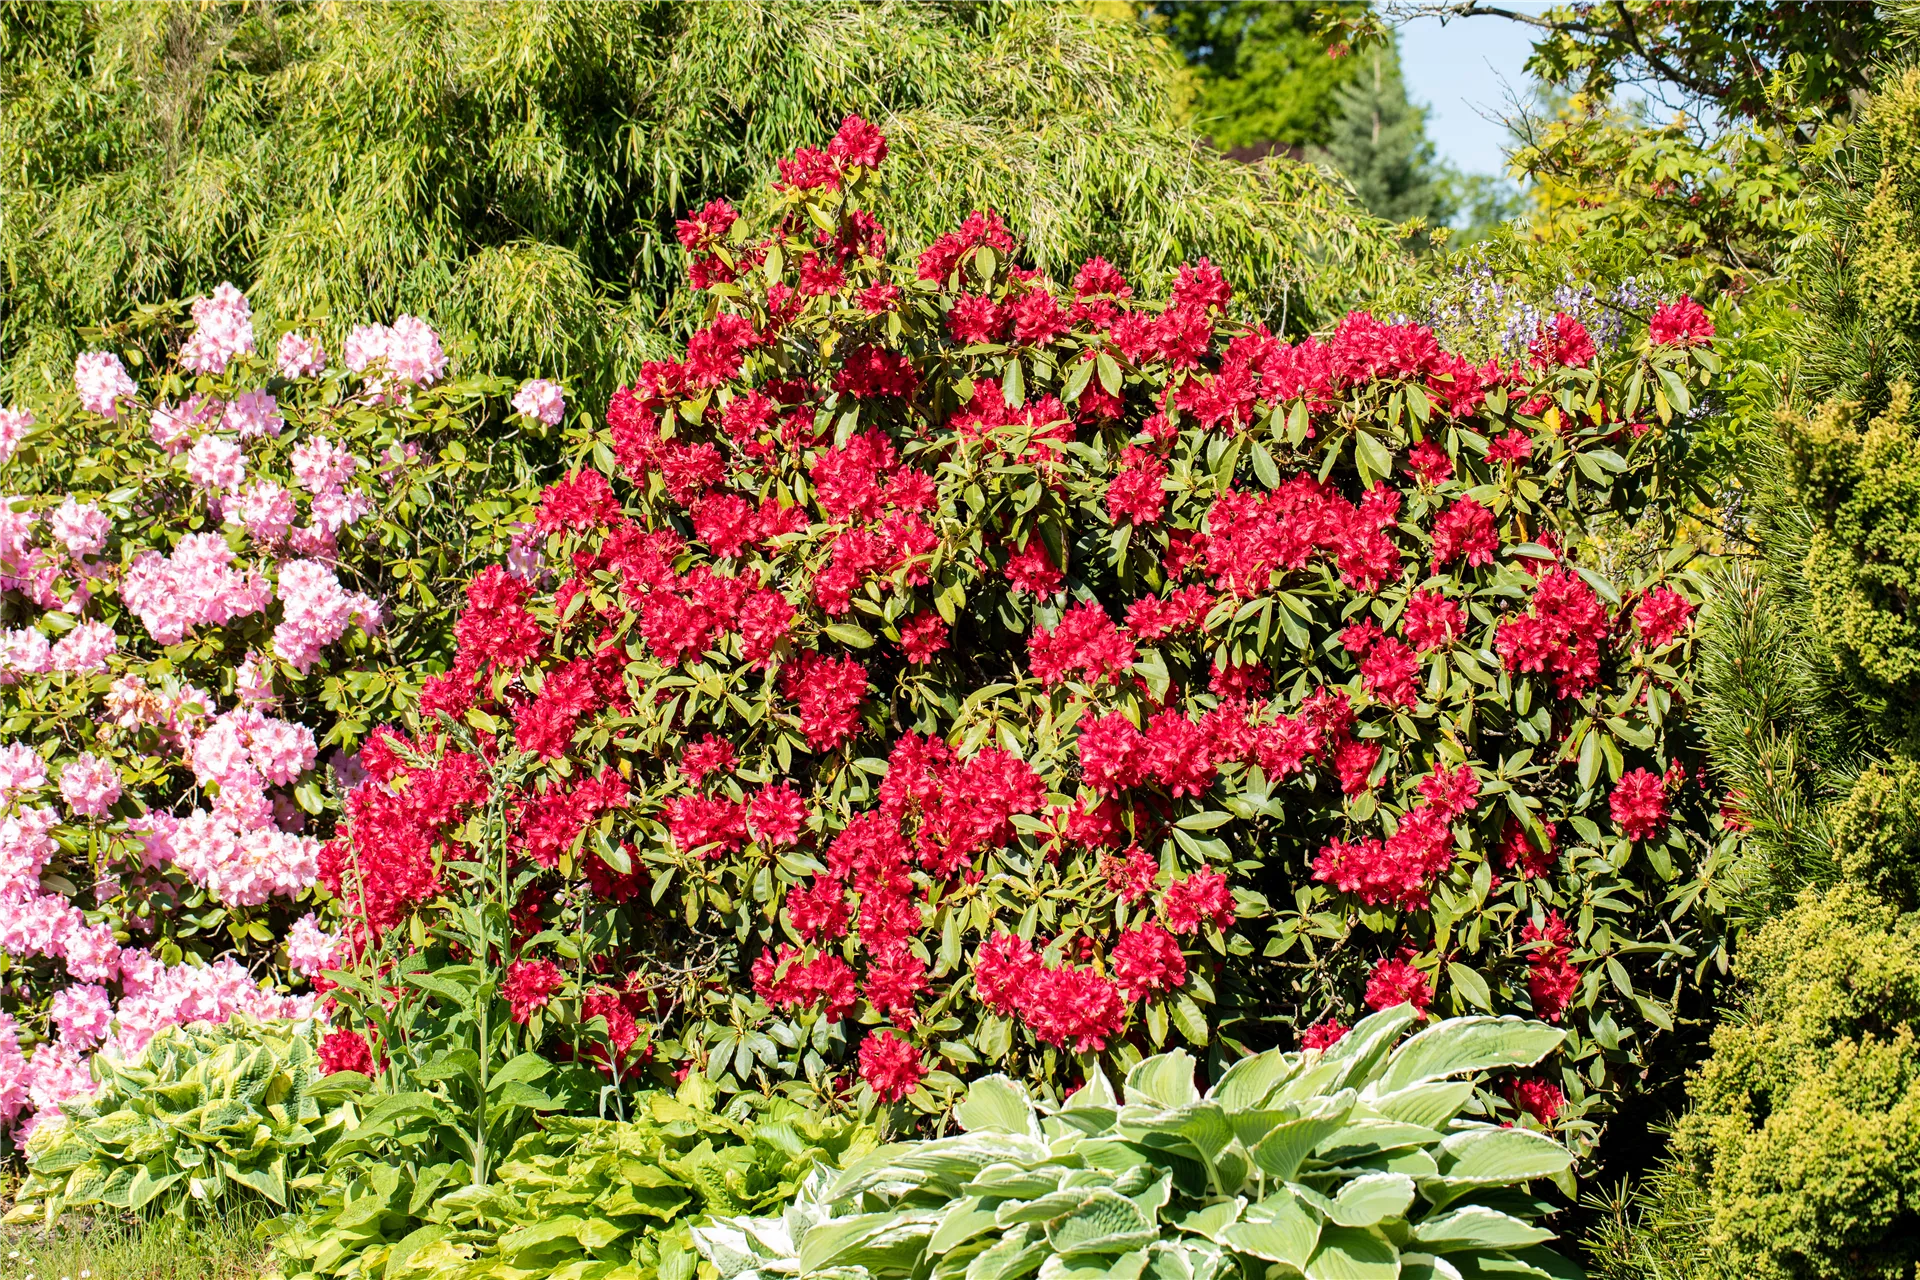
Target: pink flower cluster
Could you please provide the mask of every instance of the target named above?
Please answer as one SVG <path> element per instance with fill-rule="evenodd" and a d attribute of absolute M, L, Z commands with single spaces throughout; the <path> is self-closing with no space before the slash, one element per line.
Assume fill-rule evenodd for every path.
<path fill-rule="evenodd" d="M 153 551 L 142 552 L 129 566 L 121 583 L 121 600 L 139 618 L 156 644 L 175 645 L 194 627 L 204 625 L 222 626 L 267 607 L 272 598 L 272 587 L 258 570 L 243 574 L 234 568 L 234 553 L 224 538 L 216 533 L 191 533 L 182 538 L 169 557 Z"/>
<path fill-rule="evenodd" d="M 342 350 L 343 363 L 351 373 L 373 372 L 375 386 L 382 386 L 388 377 L 401 384 L 425 386 L 436 382 L 444 375 L 448 362 L 437 333 L 424 321 L 409 315 L 402 315 L 390 326 L 374 324 L 357 326 L 351 330 Z"/>
<path fill-rule="evenodd" d="M 564 392 L 558 384 L 544 379 L 535 379 L 524 384 L 512 399 L 511 406 L 515 412 L 548 426 L 556 425 L 563 419 L 565 407 Z"/>
<path fill-rule="evenodd" d="M 83 407 L 89 411 L 107 418 L 118 418 L 120 399 L 129 399 L 137 395 L 137 387 L 119 358 L 111 353 L 94 351 L 81 354 L 76 360 L 74 379 Z"/>
<path fill-rule="evenodd" d="M 221 283 L 210 296 L 196 299 L 190 308 L 196 327 L 178 352 L 181 367 L 192 373 L 216 375 L 224 372 L 233 356 L 254 354 L 255 349 L 250 306 L 241 291 L 230 283 Z"/>
<path fill-rule="evenodd" d="M 275 654 L 303 673 L 310 669 L 324 648 L 338 640 L 356 620 L 368 635 L 378 630 L 383 616 L 377 604 L 364 594 L 345 591 L 333 571 L 315 560 L 294 560 L 281 567 L 279 584 L 284 616 L 274 631 Z"/>
<path fill-rule="evenodd" d="M 312 886 L 319 877 L 320 840 L 283 831 L 274 825 L 270 808 L 258 804 L 249 812 L 236 812 L 234 807 L 217 804 L 215 810 L 197 810 L 179 822 L 167 836 L 174 863 L 214 898 L 231 906 L 256 906 L 274 896 L 294 897 Z"/>
<path fill-rule="evenodd" d="M 0 408 L 0 464 L 9 461 L 36 421 L 35 416 L 31 411 L 15 406 Z"/>

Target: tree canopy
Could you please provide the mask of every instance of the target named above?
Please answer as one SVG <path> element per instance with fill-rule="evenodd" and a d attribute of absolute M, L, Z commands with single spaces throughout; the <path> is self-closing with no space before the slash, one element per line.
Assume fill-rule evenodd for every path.
<path fill-rule="evenodd" d="M 1297 323 L 1391 275 L 1398 259 L 1390 235 L 1319 169 L 1276 161 L 1248 168 L 1219 156 L 1185 120 L 1186 78 L 1172 52 L 1137 23 L 1089 8 L 756 3 L 304 4 L 0 5 L 0 162 L 10 174 L 0 238 L 8 292 L 0 336 L 10 384 L 53 381 L 72 357 L 64 330 L 109 319 L 124 305 L 202 293 L 230 277 L 269 315 L 328 316 L 334 325 L 410 312 L 428 315 L 496 369 L 561 375 L 606 390 L 686 319 L 673 222 L 722 192 L 764 189 L 769 158 L 829 133 L 849 111 L 877 121 L 907 156 L 886 225 L 923 244 L 978 207 L 995 207 L 1027 231 L 1031 259 L 1057 273 L 1098 252 L 1146 284 L 1164 279 L 1182 259 L 1209 256 L 1246 290 L 1253 311 Z"/>

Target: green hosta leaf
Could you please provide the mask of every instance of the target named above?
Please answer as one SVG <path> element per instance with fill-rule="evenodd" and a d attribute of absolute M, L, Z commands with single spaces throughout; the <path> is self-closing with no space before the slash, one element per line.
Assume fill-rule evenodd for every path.
<path fill-rule="evenodd" d="M 1301 1059 L 1288 1057 L 1274 1049 L 1234 1062 L 1205 1096 L 1210 1100 L 1217 1101 L 1230 1112 L 1249 1111 L 1262 1107 L 1275 1088 L 1299 1069 Z"/>
<path fill-rule="evenodd" d="M 1303 1161 L 1328 1137 L 1342 1130 L 1346 1123 L 1347 1107 L 1338 1107 L 1325 1114 L 1284 1121 L 1276 1125 L 1249 1150 L 1254 1162 L 1268 1176 L 1284 1180 L 1294 1177 Z"/>
<path fill-rule="evenodd" d="M 1245 1197 L 1237 1196 L 1231 1200 L 1217 1202 L 1170 1219 L 1179 1230 L 1221 1242 L 1221 1233 L 1238 1221 L 1247 1204 Z"/>
<path fill-rule="evenodd" d="M 1118 1128 L 1125 1137 L 1136 1138 L 1149 1134 L 1178 1138 L 1210 1166 L 1236 1136 L 1224 1111 L 1215 1103 L 1199 1102 L 1191 1105 L 1163 1111 L 1129 1105 L 1119 1113 Z"/>
<path fill-rule="evenodd" d="M 1086 1198 L 1081 1206 L 1047 1225 L 1047 1238 L 1055 1250 L 1064 1255 L 1101 1252 L 1119 1252 L 1144 1246 L 1159 1239 L 1159 1225 L 1147 1216 L 1134 1201 L 1114 1190 L 1099 1187 Z"/>
<path fill-rule="evenodd" d="M 1401 1255 L 1401 1280 L 1463 1280 L 1458 1269 L 1444 1258 L 1429 1254 L 1413 1252 L 1406 1252 Z"/>
<path fill-rule="evenodd" d="M 1201 1099 L 1194 1081 L 1195 1062 L 1185 1050 L 1176 1050 L 1141 1061 L 1129 1071 L 1125 1083 L 1126 1102 L 1170 1108 L 1197 1102 Z"/>
<path fill-rule="evenodd" d="M 1111 1259 L 1083 1255 L 1070 1259 L 1058 1255 L 1047 1258 L 1040 1268 L 1040 1280 L 1138 1280 L 1147 1265 L 1148 1255 L 1145 1250 L 1136 1250 Z"/>
<path fill-rule="evenodd" d="M 1390 1219 L 1404 1216 L 1414 1197 L 1415 1185 L 1412 1178 L 1396 1173 L 1380 1173 L 1362 1176 L 1344 1185 L 1332 1201 L 1330 1218 L 1336 1225 L 1347 1227 L 1372 1227 Z"/>
<path fill-rule="evenodd" d="M 1377 1230 L 1330 1226 L 1322 1230 L 1318 1245 L 1304 1270 L 1309 1280 L 1397 1280 L 1400 1268 L 1398 1250 Z"/>
<path fill-rule="evenodd" d="M 1487 1207 L 1470 1204 L 1429 1218 L 1414 1229 L 1412 1239 L 1434 1253 L 1445 1253 L 1467 1249 L 1508 1249 L 1544 1243 L 1554 1238 L 1553 1233 Z"/>
<path fill-rule="evenodd" d="M 1321 1065 L 1340 1069 L 1334 1085 L 1358 1087 L 1372 1078 L 1378 1064 L 1401 1034 L 1418 1016 L 1410 1006 L 1403 1004 L 1371 1015 L 1358 1023 L 1338 1042 L 1323 1053 Z M 1312 1071 L 1302 1073 L 1276 1093 L 1275 1102 L 1324 1092 L 1323 1086 L 1311 1083 Z"/>
<path fill-rule="evenodd" d="M 1363 1096 L 1370 1098 L 1436 1079 L 1499 1068 L 1532 1066 L 1553 1051 L 1565 1038 L 1565 1031 L 1541 1023 L 1510 1016 L 1447 1019 L 1411 1036 L 1394 1051 Z"/>
<path fill-rule="evenodd" d="M 1437 1206 L 1477 1186 L 1512 1184 L 1559 1173 L 1572 1165 L 1572 1153 L 1555 1141 L 1533 1131 L 1517 1128 L 1482 1128 L 1449 1135 L 1436 1153 L 1440 1172 L 1439 1187 L 1422 1187 L 1423 1194 Z"/>
<path fill-rule="evenodd" d="M 943 1214 L 941 1223 L 928 1242 L 927 1249 L 930 1254 L 942 1254 L 984 1232 L 995 1229 L 997 1225 L 995 1210 L 981 1208 L 981 1197 L 973 1196 L 959 1202 Z"/>
<path fill-rule="evenodd" d="M 1025 1087 L 1002 1075 L 992 1075 L 974 1082 L 969 1090 L 967 1098 L 954 1108 L 954 1117 L 961 1127 L 971 1132 L 994 1132 L 1027 1136 L 1037 1141 L 1043 1138 L 1036 1112 Z"/>
<path fill-rule="evenodd" d="M 1035 1271 L 1052 1251 L 1043 1233 L 1024 1225 L 1008 1233 L 1002 1241 L 974 1257 L 965 1270 L 966 1280 L 1016 1280 Z"/>
<path fill-rule="evenodd" d="M 1432 1082 L 1403 1089 L 1371 1100 L 1372 1109 L 1388 1120 L 1433 1130 L 1441 1130 L 1471 1099 L 1474 1087 L 1471 1081 L 1455 1082 Z"/>
<path fill-rule="evenodd" d="M 1221 1244 L 1271 1262 L 1280 1262 L 1303 1271 L 1312 1256 L 1320 1236 L 1321 1224 L 1317 1216 L 1302 1205 L 1292 1193 L 1284 1189 L 1247 1208 L 1244 1219 L 1221 1232 Z"/>
<path fill-rule="evenodd" d="M 872 1270 L 910 1271 L 925 1251 L 927 1242 L 939 1223 L 937 1213 L 872 1213 L 825 1222 L 808 1231 L 798 1250 L 802 1272 L 810 1274 L 831 1266 L 862 1266 Z"/>
<path fill-rule="evenodd" d="M 1370 1158 L 1385 1152 L 1411 1147 L 1434 1145 L 1441 1141 L 1442 1133 L 1426 1127 L 1385 1120 L 1362 1119 L 1352 1121 L 1323 1141 L 1314 1152 L 1316 1160 L 1330 1164 L 1343 1164 Z"/>

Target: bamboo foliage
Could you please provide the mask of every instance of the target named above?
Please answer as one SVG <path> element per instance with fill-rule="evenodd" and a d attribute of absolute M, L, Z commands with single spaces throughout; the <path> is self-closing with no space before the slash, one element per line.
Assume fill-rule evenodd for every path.
<path fill-rule="evenodd" d="M 829 133 L 850 110 L 879 122 L 907 156 L 886 223 L 909 242 L 925 243 L 976 207 L 993 207 L 1030 232 L 1029 258 L 1058 275 L 1098 252 L 1152 289 L 1184 258 L 1211 256 L 1260 313 L 1298 325 L 1366 294 L 1400 269 L 1392 235 L 1323 170 L 1282 162 L 1240 167 L 1210 150 L 1185 122 L 1186 78 L 1177 58 L 1142 27 L 1089 6 L 808 5 L 782 0 L 717 4 L 252 3 L 131 5 L 0 5 L 0 228 L 2 392 L 54 386 L 72 355 L 67 329 L 112 320 L 129 304 L 189 296 L 232 278 L 267 316 L 329 317 L 335 327 L 412 311 L 467 339 L 468 354 L 500 370 L 565 376 L 603 392 L 662 345 L 687 312 L 672 222 L 714 195 L 765 187 L 774 157 Z"/>

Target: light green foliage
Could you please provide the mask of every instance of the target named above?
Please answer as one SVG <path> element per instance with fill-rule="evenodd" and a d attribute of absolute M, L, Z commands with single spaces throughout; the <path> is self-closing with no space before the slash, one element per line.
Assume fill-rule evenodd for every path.
<path fill-rule="evenodd" d="M 1862 772 L 1845 798 L 1834 806 L 1831 818 L 1833 846 L 1837 866 L 1846 879 L 1866 886 L 1883 896 L 1910 908 L 1920 905 L 1920 763 L 1907 758 L 1888 765 L 1875 764 Z"/>
<path fill-rule="evenodd" d="M 1658 1268 L 1617 1238 L 1600 1246 L 1620 1251 L 1606 1268 L 1618 1275 L 1745 1276 L 1756 1280 L 1911 1276 L 1920 1253 L 1911 1207 L 1920 1195 L 1920 1049 L 1912 1030 L 1920 1014 L 1920 914 L 1901 914 L 1858 887 L 1842 883 L 1822 894 L 1807 890 L 1793 910 L 1758 933 L 1738 965 L 1751 990 L 1742 1007 L 1713 1033 L 1714 1054 L 1690 1084 L 1692 1108 L 1675 1130 L 1672 1162 L 1657 1182 L 1649 1214 L 1667 1219 Z M 1676 1206 L 1688 1206 L 1691 1224 L 1677 1221 Z"/>
<path fill-rule="evenodd" d="M 1896 720 L 1888 727 L 1903 738 L 1916 694 L 1920 694 L 1920 589 L 1920 422 L 1913 421 L 1912 388 L 1903 382 L 1893 388 L 1887 408 L 1861 426 L 1859 404 L 1831 400 L 1807 420 L 1783 414 L 1796 494 L 1817 519 L 1804 564 L 1813 619 L 1858 682 L 1884 703 Z"/>
<path fill-rule="evenodd" d="M 1554 1237 L 1535 1220 L 1552 1207 L 1524 1190 L 1530 1180 L 1565 1176 L 1572 1154 L 1541 1132 L 1459 1119 L 1474 1093 L 1469 1073 L 1534 1065 L 1557 1047 L 1562 1031 L 1514 1018 L 1452 1018 L 1400 1040 L 1416 1014 L 1402 1006 L 1369 1017 L 1325 1052 L 1263 1053 L 1236 1062 L 1204 1096 L 1194 1083 L 1194 1061 L 1182 1050 L 1145 1059 L 1130 1070 L 1119 1098 L 1098 1069 L 1058 1110 L 1036 1108 L 1023 1086 L 1002 1075 L 977 1081 L 954 1113 L 966 1134 L 883 1147 L 830 1179 L 819 1178 L 780 1219 L 728 1219 L 692 1231 L 696 1244 L 725 1280 L 775 1274 L 1018 1280 L 1037 1271 L 1042 1280 L 1197 1280 L 1214 1277 L 1304 1274 L 1310 1280 L 1507 1275 L 1541 1280 L 1580 1273 L 1543 1244 Z"/>
<path fill-rule="evenodd" d="M 996 208 L 1029 236 L 1027 257 L 1063 280 L 1090 253 L 1102 253 L 1145 288 L 1159 288 L 1181 259 L 1210 255 L 1264 312 L 1319 315 L 1396 268 L 1391 238 L 1330 177 L 1307 165 L 1239 166 L 1210 149 L 1185 118 L 1185 74 L 1171 51 L 1130 18 L 1075 5 L 1001 6 L 581 3 L 477 5 L 449 1 L 411 4 L 10 4 L 0 8 L 0 168 L 12 176 L 0 197 L 0 257 L 9 285 L 0 339 L 7 388 L 66 376 L 72 326 L 114 318 L 128 303 L 194 294 L 231 277 L 268 316 L 329 313 L 337 324 L 410 312 L 472 339 L 476 357 L 494 370 L 564 376 L 595 399 L 650 355 L 687 306 L 673 221 L 712 198 L 766 186 L 774 158 L 829 137 L 847 112 L 863 113 L 893 139 L 896 200 L 876 212 L 891 233 L 920 246 L 978 208 Z"/>
<path fill-rule="evenodd" d="M 65 1122 L 45 1125 L 27 1142 L 28 1171 L 7 1221 L 53 1220 L 67 1210 L 89 1208 L 174 1217 L 220 1210 L 256 1196 L 282 1208 L 317 1182 L 322 1158 L 357 1116 L 354 1100 L 366 1080 L 349 1072 L 323 1077 L 308 1024 L 263 1024 L 239 1016 L 218 1026 L 164 1028 L 137 1059 L 121 1064 L 102 1054 L 93 1068 L 104 1092 L 91 1101 L 65 1105 Z"/>
<path fill-rule="evenodd" d="M 386 1164 L 342 1166 L 329 1181 L 314 1212 L 295 1224 L 285 1222 L 277 1246 L 289 1276 L 484 1278 L 563 1277 L 568 1280 L 692 1280 L 695 1260 L 686 1226 L 701 1215 L 763 1212 L 792 1198 L 809 1172 L 872 1145 L 872 1130 L 841 1120 L 819 1117 L 778 1100 L 751 1111 L 743 1101 L 724 1116 L 709 1110 L 697 1077 L 679 1098 L 658 1092 L 639 1097 L 634 1120 L 620 1122 L 578 1117 L 554 1118 L 520 1140 L 486 1186 L 455 1189 Z"/>

